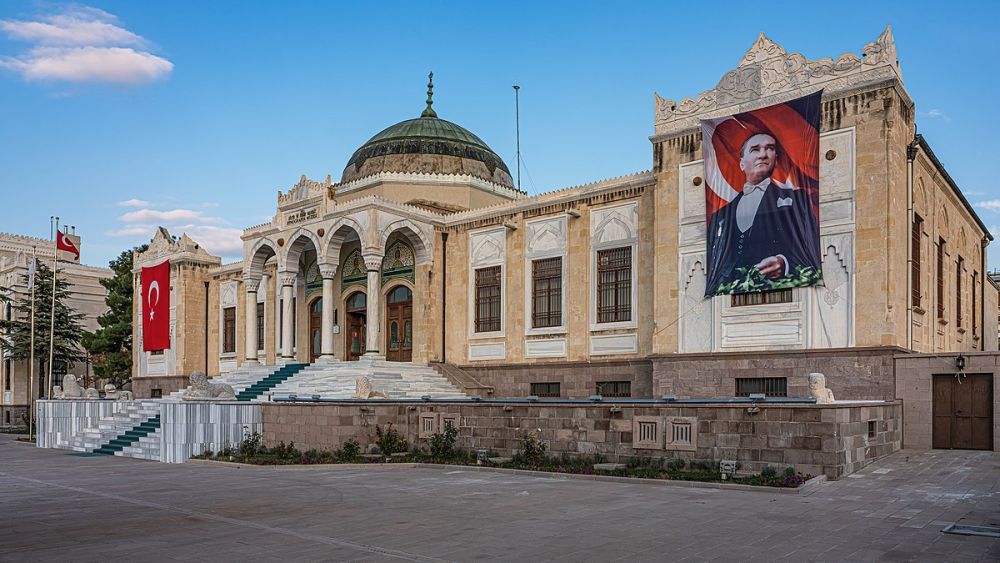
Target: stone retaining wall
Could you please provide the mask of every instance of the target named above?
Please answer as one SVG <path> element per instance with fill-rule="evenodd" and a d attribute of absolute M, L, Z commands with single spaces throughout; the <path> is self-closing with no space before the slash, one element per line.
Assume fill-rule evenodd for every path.
<path fill-rule="evenodd" d="M 562 398 L 587 398 L 597 393 L 597 383 L 608 381 L 630 381 L 632 398 L 653 398 L 652 365 L 649 360 L 611 360 L 578 362 L 556 361 L 540 361 L 529 363 L 479 366 L 463 365 L 454 367 L 466 373 L 482 384 L 495 388 L 493 396 L 498 398 L 525 397 L 531 395 L 531 383 L 559 382 Z"/>
<path fill-rule="evenodd" d="M 189 384 L 189 376 L 180 375 L 178 376 L 156 376 L 134 377 L 131 382 L 132 389 L 135 397 L 141 399 L 153 398 L 153 390 L 158 389 L 162 397 L 166 397 L 171 393 L 186 388 Z"/>
<path fill-rule="evenodd" d="M 825 405 L 758 405 L 756 413 L 750 404 L 663 405 L 568 404 L 540 403 L 536 405 L 491 403 L 477 404 L 436 403 L 432 405 L 380 402 L 359 403 L 263 403 L 263 433 L 265 445 L 294 442 L 298 449 L 335 449 L 352 437 L 366 447 L 374 443 L 376 425 L 393 424 L 412 444 L 428 447 L 427 428 L 442 429 L 444 420 L 455 416 L 458 422 L 460 449 L 486 448 L 500 455 L 513 455 L 527 432 L 537 432 L 552 454 L 602 454 L 611 461 L 624 461 L 634 456 L 674 457 L 716 461 L 727 458 L 740 461 L 745 469 L 757 471 L 767 465 L 792 466 L 801 472 L 837 479 L 901 448 L 901 404 L 877 402 Z M 681 435 L 685 424 L 691 424 L 690 440 L 673 442 L 675 425 Z"/>
<path fill-rule="evenodd" d="M 161 461 L 169 463 L 182 463 L 193 455 L 200 454 L 207 450 L 216 452 L 228 446 L 237 447 L 247 433 L 262 432 L 261 404 L 253 403 L 168 402 L 163 402 L 160 407 L 161 425 Z"/>
<path fill-rule="evenodd" d="M 652 397 L 659 397 L 665 394 L 673 394 L 680 398 L 723 397 L 733 396 L 736 390 L 736 378 L 787 377 L 787 393 L 789 397 L 808 397 L 808 374 L 812 372 L 824 373 L 828 387 L 832 389 L 837 399 L 860 400 L 895 400 L 895 356 L 905 351 L 896 347 L 875 347 L 870 348 L 813 349 L 764 352 L 732 352 L 705 354 L 675 354 L 651 358 L 652 366 Z"/>
<path fill-rule="evenodd" d="M 123 412 L 130 403 L 125 401 L 97 400 L 40 400 L 35 403 L 37 426 L 37 448 L 55 448 L 67 446 L 71 438 L 85 429 L 96 427 L 101 418 L 109 417 L 119 412 Z"/>

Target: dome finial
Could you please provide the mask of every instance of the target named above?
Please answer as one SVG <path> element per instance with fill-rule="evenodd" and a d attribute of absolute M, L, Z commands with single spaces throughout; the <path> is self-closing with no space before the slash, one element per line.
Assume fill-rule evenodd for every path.
<path fill-rule="evenodd" d="M 427 101 L 426 99 L 427 107 L 423 111 L 420 117 L 429 117 L 436 118 L 437 116 L 436 112 L 432 109 L 433 99 L 432 100 L 433 92 L 433 72 L 430 72 L 428 76 L 429 82 L 428 80 Z"/>

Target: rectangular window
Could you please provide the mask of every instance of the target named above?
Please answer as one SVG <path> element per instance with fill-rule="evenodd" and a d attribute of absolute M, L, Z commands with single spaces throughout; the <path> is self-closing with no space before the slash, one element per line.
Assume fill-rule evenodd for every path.
<path fill-rule="evenodd" d="M 292 297 L 292 345 L 293 351 L 297 345 L 297 329 L 298 331 L 297 322 L 297 297 Z"/>
<path fill-rule="evenodd" d="M 631 299 L 632 265 L 631 246 L 597 251 L 597 323 L 623 322 L 631 321 Z"/>
<path fill-rule="evenodd" d="M 257 322 L 256 320 L 257 336 L 257 350 L 264 350 L 265 342 L 265 329 L 264 325 L 265 313 L 265 303 L 258 303 L 256 312 Z"/>
<path fill-rule="evenodd" d="M 756 378 L 736 378 L 736 385 L 735 396 L 740 397 L 747 397 L 752 394 L 758 393 L 762 393 L 772 397 L 787 397 L 787 378 L 783 377 L 758 377 Z"/>
<path fill-rule="evenodd" d="M 501 267 L 497 266 L 475 269 L 475 333 L 501 331 Z"/>
<path fill-rule="evenodd" d="M 960 329 L 963 325 L 962 291 L 962 281 L 964 265 L 964 260 L 960 255 L 957 260 L 955 293 L 956 297 L 956 326 Z"/>
<path fill-rule="evenodd" d="M 532 328 L 557 327 L 562 325 L 561 305 L 562 299 L 562 257 L 556 257 L 532 261 L 532 300 L 533 304 L 532 317 Z"/>
<path fill-rule="evenodd" d="M 631 381 L 606 381 L 604 382 L 597 382 L 596 387 L 596 394 L 605 397 L 631 397 Z"/>
<path fill-rule="evenodd" d="M 560 383 L 556 382 L 543 382 L 541 383 L 531 383 L 531 395 L 539 397 L 561 397 L 560 387 Z"/>
<path fill-rule="evenodd" d="M 972 328 L 973 336 L 976 336 L 978 327 L 977 302 L 977 296 L 978 272 L 974 271 L 972 277 L 971 293 L 972 311 L 971 315 L 972 317 Z"/>
<path fill-rule="evenodd" d="M 283 338 L 282 331 L 284 314 L 283 305 L 283 299 L 278 299 L 278 321 L 276 325 L 279 329 L 276 331 L 277 339 L 277 347 L 279 351 L 283 348 Z"/>
<path fill-rule="evenodd" d="M 937 251 L 936 268 L 936 295 L 937 299 L 936 308 L 937 317 L 944 320 L 945 314 L 944 274 L 945 239 L 939 238 Z"/>
<path fill-rule="evenodd" d="M 11 391 L 11 381 L 12 377 L 11 368 L 11 359 L 4 359 L 4 387 L 5 391 Z"/>
<path fill-rule="evenodd" d="M 228 307 L 223 310 L 223 353 L 235 353 L 236 349 L 236 340 L 235 336 L 236 322 L 236 314 L 235 307 Z"/>
<path fill-rule="evenodd" d="M 734 307 L 788 303 L 792 302 L 792 289 L 781 289 L 755 293 L 736 294 L 731 295 L 731 306 Z"/>
<path fill-rule="evenodd" d="M 921 307 L 921 247 L 923 224 L 923 219 L 918 215 L 914 213 L 911 236 L 911 252 L 912 256 L 911 267 L 912 286 L 911 291 L 911 303 L 913 307 Z"/>

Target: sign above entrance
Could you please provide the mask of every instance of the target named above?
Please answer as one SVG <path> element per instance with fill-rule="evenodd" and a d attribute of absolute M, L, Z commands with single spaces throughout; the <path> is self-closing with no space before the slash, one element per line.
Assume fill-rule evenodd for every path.
<path fill-rule="evenodd" d="M 313 208 L 301 210 L 288 215 L 286 219 L 286 224 L 290 226 L 314 219 L 318 217 L 318 207 L 313 207 Z"/>

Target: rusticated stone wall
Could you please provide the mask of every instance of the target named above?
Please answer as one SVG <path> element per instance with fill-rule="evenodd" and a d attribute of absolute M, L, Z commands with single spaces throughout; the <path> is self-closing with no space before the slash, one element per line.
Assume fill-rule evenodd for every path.
<path fill-rule="evenodd" d="M 440 430 L 444 417 L 457 416 L 460 449 L 488 449 L 499 455 L 513 455 L 528 432 L 536 432 L 552 454 L 601 454 L 613 461 L 624 461 L 633 456 L 675 457 L 716 461 L 723 459 L 739 460 L 745 469 L 758 470 L 767 465 L 792 466 L 803 472 L 836 479 L 853 472 L 901 447 L 901 403 L 870 402 L 827 405 L 759 405 L 756 410 L 747 404 L 670 405 L 666 403 L 641 405 L 605 403 L 562 404 L 554 403 L 412 404 L 384 402 L 358 403 L 263 403 L 263 437 L 266 445 L 294 442 L 299 449 L 335 449 L 352 437 L 366 447 L 375 443 L 376 427 L 392 423 L 412 444 L 427 447 L 428 438 L 420 436 L 421 420 L 433 419 Z M 691 444 L 687 447 L 671 444 L 667 424 L 679 421 L 692 424 Z M 635 431 L 637 419 L 660 425 L 651 442 L 641 442 Z"/>
<path fill-rule="evenodd" d="M 665 394 L 673 394 L 680 398 L 730 397 L 735 394 L 737 377 L 787 377 L 788 397 L 808 397 L 807 375 L 812 372 L 824 373 L 828 385 L 837 399 L 858 400 L 891 400 L 896 398 L 894 356 L 905 351 L 896 347 L 874 347 L 815 350 L 760 352 L 744 352 L 666 355 L 652 358 L 652 397 L 659 397 Z"/>
<path fill-rule="evenodd" d="M 631 381 L 631 398 L 651 398 L 653 390 L 652 365 L 649 360 L 613 360 L 609 361 L 573 362 L 545 362 L 480 366 L 455 366 L 482 384 L 494 388 L 493 396 L 498 398 L 525 397 L 531 394 L 531 383 L 560 382 L 561 398 L 587 398 L 597 393 L 597 383 L 609 381 Z"/>

